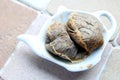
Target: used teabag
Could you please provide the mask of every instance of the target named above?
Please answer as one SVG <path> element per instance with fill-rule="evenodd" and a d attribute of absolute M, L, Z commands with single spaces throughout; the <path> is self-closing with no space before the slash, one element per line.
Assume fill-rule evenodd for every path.
<path fill-rule="evenodd" d="M 55 22 L 48 28 L 47 35 L 47 39 L 49 39 L 49 40 L 46 45 L 46 49 L 50 52 L 61 57 L 70 61 L 71 61 L 75 60 L 76 54 L 77 56 L 78 49 L 76 45 L 74 43 L 70 38 L 66 30 L 66 26 L 64 24 Z"/>
<path fill-rule="evenodd" d="M 102 24 L 93 16 L 88 14 L 80 13 L 71 13 L 68 20 L 67 25 L 67 31 L 70 36 L 77 44 L 83 48 L 89 53 L 90 53 L 97 48 L 102 45 L 104 41 L 103 42 L 102 29 Z"/>

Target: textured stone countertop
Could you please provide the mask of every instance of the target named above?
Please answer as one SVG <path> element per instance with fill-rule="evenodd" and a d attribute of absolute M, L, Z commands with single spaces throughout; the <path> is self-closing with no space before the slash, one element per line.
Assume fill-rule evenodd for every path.
<path fill-rule="evenodd" d="M 38 14 L 35 11 L 29 8 L 25 7 L 21 5 L 19 5 L 10 1 L 11 0 L 2 0 L 0 3 L 0 11 L 1 9 L 0 13 L 1 11 L 0 16 L 0 68 L 1 68 L 8 58 L 13 51 L 17 43 L 17 41 L 16 36 L 20 34 L 25 32 L 29 27 L 29 26 L 36 16 Z"/>

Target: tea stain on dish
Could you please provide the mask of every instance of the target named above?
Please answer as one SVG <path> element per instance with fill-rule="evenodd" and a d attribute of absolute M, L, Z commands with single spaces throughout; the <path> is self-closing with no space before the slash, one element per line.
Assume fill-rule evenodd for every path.
<path fill-rule="evenodd" d="M 93 66 L 94 65 L 90 64 L 86 67 L 89 69 L 93 67 Z"/>
<path fill-rule="evenodd" d="M 80 70 L 81 69 L 84 67 L 80 66 Z"/>

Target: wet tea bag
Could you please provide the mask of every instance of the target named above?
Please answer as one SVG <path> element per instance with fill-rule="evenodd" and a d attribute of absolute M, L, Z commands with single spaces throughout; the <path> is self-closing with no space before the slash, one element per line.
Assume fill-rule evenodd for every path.
<path fill-rule="evenodd" d="M 73 12 L 75 13 L 71 13 L 68 20 L 67 25 L 67 31 L 70 36 L 77 44 L 83 48 L 89 53 L 90 53 L 97 48 L 103 44 L 102 28 L 102 24 L 93 16 L 88 14 L 81 13 L 77 13 Z"/>
<path fill-rule="evenodd" d="M 74 43 L 70 38 L 66 30 L 66 26 L 64 24 L 56 22 L 55 22 L 48 28 L 47 35 L 47 39 L 49 39 L 49 42 L 47 42 L 46 47 L 47 50 L 52 53 L 61 57 L 70 61 L 74 60 L 76 55 L 77 55 L 77 51 L 78 51 L 77 47 Z"/>

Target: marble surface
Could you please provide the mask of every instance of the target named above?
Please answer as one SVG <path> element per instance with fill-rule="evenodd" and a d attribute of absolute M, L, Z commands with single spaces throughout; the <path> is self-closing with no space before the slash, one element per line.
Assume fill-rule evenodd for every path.
<path fill-rule="evenodd" d="M 106 67 L 101 76 L 100 80 L 120 80 L 120 48 L 119 47 L 115 47 L 112 52 L 110 56 L 106 65 Z"/>
<path fill-rule="evenodd" d="M 17 35 L 18 35 L 25 32 L 29 27 L 29 26 L 33 20 L 34 20 L 37 15 L 36 11 L 33 10 L 29 8 L 24 7 L 26 6 L 19 5 L 9 0 L 1 0 L 0 5 L 0 70 L 1 68 L 7 60 L 13 51 L 16 46 L 17 42 L 17 38 L 16 40 Z"/>
<path fill-rule="evenodd" d="M 24 4 L 28 5 L 28 6 L 41 11 L 41 10 L 45 10 L 50 2 L 52 0 L 18 0 L 18 1 L 23 3 Z"/>

